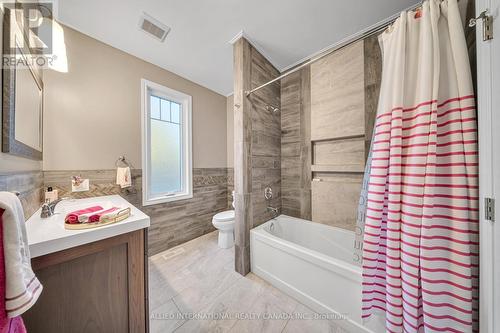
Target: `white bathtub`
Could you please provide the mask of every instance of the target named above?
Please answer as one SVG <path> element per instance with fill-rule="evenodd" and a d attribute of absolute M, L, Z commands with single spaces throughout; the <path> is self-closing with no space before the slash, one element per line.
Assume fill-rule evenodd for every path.
<path fill-rule="evenodd" d="M 374 323 L 370 328 L 363 326 L 361 318 L 361 268 L 353 264 L 354 233 L 349 231 L 282 215 L 251 230 L 250 242 L 251 254 L 251 268 L 252 272 L 319 313 L 332 313 L 346 318 L 337 322 L 346 328 L 348 332 L 384 332 L 383 328 Z"/>

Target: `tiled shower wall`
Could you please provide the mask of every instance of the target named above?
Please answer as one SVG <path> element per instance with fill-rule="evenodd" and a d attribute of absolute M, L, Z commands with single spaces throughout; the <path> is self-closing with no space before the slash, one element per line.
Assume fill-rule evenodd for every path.
<path fill-rule="evenodd" d="M 356 42 L 282 79 L 281 94 L 282 111 L 281 116 L 282 128 L 281 149 L 282 213 L 333 226 L 354 230 L 361 183 L 366 159 L 369 149 L 377 106 L 381 75 L 381 56 L 377 38 L 373 36 L 361 41 Z"/>
<path fill-rule="evenodd" d="M 310 76 L 310 67 L 308 66 L 284 78 L 281 84 L 281 177 L 282 199 L 282 213 L 291 216 L 308 220 L 311 219 L 311 131 Z"/>
<path fill-rule="evenodd" d="M 228 168 L 194 168 L 193 173 L 193 198 L 179 201 L 149 206 L 142 206 L 142 181 L 141 170 L 132 170 L 132 180 L 133 186 L 129 189 L 122 189 L 115 184 L 116 176 L 116 170 L 90 170 L 44 171 L 44 184 L 59 190 L 59 197 L 67 197 L 80 198 L 118 194 L 150 216 L 151 220 L 151 225 L 148 232 L 148 255 L 153 255 L 215 230 L 211 222 L 213 215 L 228 208 Z M 71 178 L 74 174 L 90 180 L 90 191 L 84 192 L 71 193 Z"/>
<path fill-rule="evenodd" d="M 250 230 L 273 217 L 272 213 L 267 210 L 267 205 L 281 209 L 281 120 L 280 113 L 269 110 L 266 106 L 280 107 L 281 102 L 279 81 L 271 84 L 248 96 L 244 93 L 276 77 L 280 74 L 246 39 L 241 38 L 234 45 L 234 139 L 235 143 L 234 156 L 235 160 L 234 169 L 234 183 L 236 195 L 235 252 L 235 270 L 244 275 L 250 271 Z M 273 189 L 273 199 L 267 202 L 264 197 L 264 190 L 267 186 Z"/>

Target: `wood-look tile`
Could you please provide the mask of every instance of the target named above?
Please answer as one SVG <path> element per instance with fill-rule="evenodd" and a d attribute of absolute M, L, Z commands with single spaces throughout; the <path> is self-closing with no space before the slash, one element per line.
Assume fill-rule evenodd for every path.
<path fill-rule="evenodd" d="M 234 189 L 236 193 L 235 236 L 235 266 L 238 272 L 244 275 L 250 271 L 249 233 L 251 227 L 255 225 L 255 218 L 259 224 L 267 213 L 267 207 L 259 203 L 253 204 L 252 199 L 256 191 L 260 191 L 267 183 L 280 184 L 280 172 L 272 172 L 280 169 L 281 139 L 281 112 L 274 113 L 266 109 L 266 104 L 280 108 L 281 104 L 281 85 L 279 81 L 269 85 L 248 96 L 244 92 L 252 89 L 278 76 L 280 74 L 246 39 L 242 38 L 234 44 L 234 101 L 235 105 L 234 128 L 235 146 Z M 257 178 L 255 170 L 269 171 L 270 176 L 263 180 Z M 281 207 L 281 202 L 279 198 L 277 208 Z"/>
<path fill-rule="evenodd" d="M 364 170 L 365 162 L 365 138 L 360 138 L 337 140 L 315 142 L 313 145 L 313 164 L 316 166 L 323 165 L 344 167 L 349 168 L 349 167 Z"/>
<path fill-rule="evenodd" d="M 70 197 L 81 198 L 116 194 L 120 195 L 150 216 L 151 220 L 148 236 L 149 255 L 155 254 L 215 230 L 211 222 L 213 216 L 217 213 L 228 209 L 228 173 L 226 168 L 194 168 L 193 173 L 193 198 L 179 201 L 149 206 L 142 206 L 142 181 L 141 170 L 136 169 L 132 170 L 132 188 L 122 189 L 115 184 L 116 170 L 80 170 L 58 171 L 44 171 L 44 186 L 51 186 L 60 191 L 60 197 Z M 80 175 L 84 178 L 90 178 L 90 192 L 71 193 L 71 179 L 72 175 Z"/>
<path fill-rule="evenodd" d="M 301 194 L 310 192 L 311 169 L 311 140 L 310 136 L 311 131 L 310 98 L 311 93 L 310 78 L 310 68 L 306 67 L 300 71 L 292 74 L 282 80 L 282 108 L 281 121 L 282 125 L 281 152 L 281 163 L 282 213 L 288 215 L 300 218 L 310 219 L 311 202 L 309 196 Z"/>
<path fill-rule="evenodd" d="M 312 221 L 342 228 L 354 231 L 356 220 L 359 197 L 363 174 L 336 174 L 323 178 L 323 181 L 312 181 Z"/>
<path fill-rule="evenodd" d="M 26 172 L 16 172 L 0 174 L 0 191 L 8 191 L 12 192 L 15 191 L 20 193 L 19 199 L 20 198 L 23 208 L 25 220 L 32 216 L 34 212 L 38 210 L 43 202 L 44 193 L 43 188 L 43 176 L 42 171 L 28 171 Z"/>
<path fill-rule="evenodd" d="M 352 44 L 319 60 L 311 65 L 311 137 L 313 141 L 363 135 L 365 134 L 364 108 L 364 83 L 363 40 Z"/>

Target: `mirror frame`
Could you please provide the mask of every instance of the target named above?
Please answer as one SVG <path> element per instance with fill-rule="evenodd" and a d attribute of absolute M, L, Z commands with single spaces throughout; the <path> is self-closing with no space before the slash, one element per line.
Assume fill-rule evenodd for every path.
<path fill-rule="evenodd" d="M 3 67 L 2 72 L 2 152 L 11 154 L 36 160 L 42 160 L 43 152 L 43 82 L 30 65 L 29 68 L 31 74 L 40 91 L 40 134 L 42 145 L 41 151 L 27 145 L 20 141 L 16 140 L 15 133 L 15 104 L 16 90 L 15 86 L 16 80 L 16 66 L 10 66 L 7 68 Z M 3 37 L 2 54 L 5 54 L 4 50 L 10 49 L 10 38 L 11 34 L 10 15 L 10 11 L 6 8 L 3 19 Z M 21 49 L 16 46 L 16 57 L 19 55 L 26 59 Z"/>

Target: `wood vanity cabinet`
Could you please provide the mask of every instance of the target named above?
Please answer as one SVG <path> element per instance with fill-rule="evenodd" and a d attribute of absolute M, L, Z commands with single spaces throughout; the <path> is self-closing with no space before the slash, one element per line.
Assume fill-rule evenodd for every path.
<path fill-rule="evenodd" d="M 116 236 L 32 259 L 32 266 L 38 278 L 43 285 L 43 291 L 38 302 L 22 316 L 29 333 L 41 332 L 45 333 L 70 332 L 74 333 L 81 332 L 148 332 L 147 297 L 147 267 L 146 244 L 147 228 Z"/>

